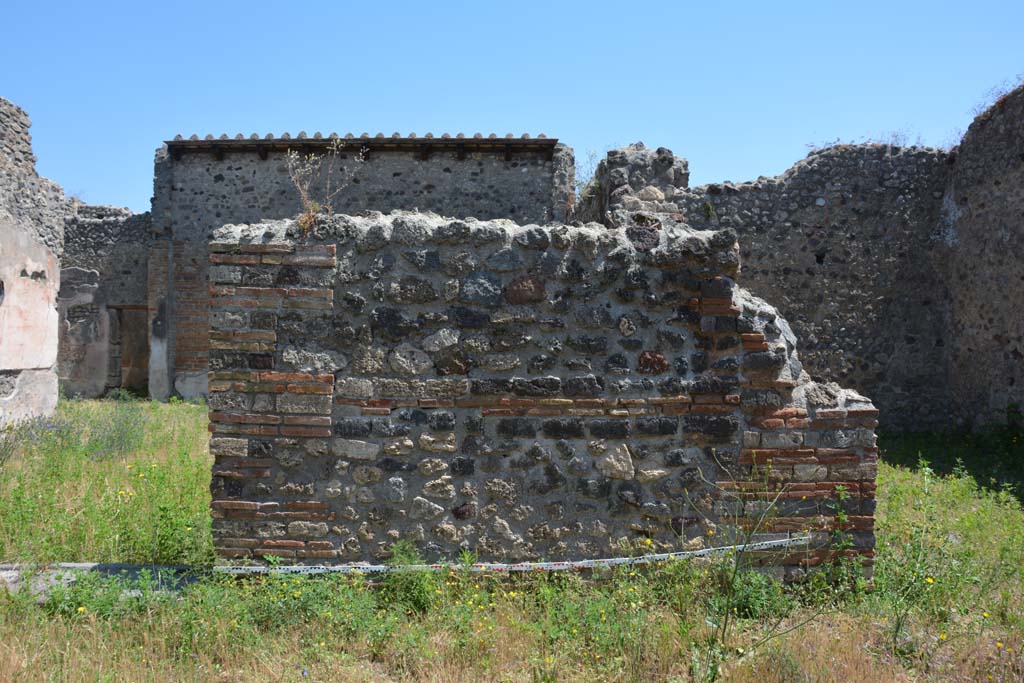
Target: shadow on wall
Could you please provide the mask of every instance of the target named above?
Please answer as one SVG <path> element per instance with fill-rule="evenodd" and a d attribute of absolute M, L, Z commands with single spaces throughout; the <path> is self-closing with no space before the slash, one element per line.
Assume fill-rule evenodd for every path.
<path fill-rule="evenodd" d="M 972 430 L 880 435 L 879 441 L 882 457 L 890 463 L 916 469 L 925 466 L 940 474 L 964 472 L 970 475 L 980 487 L 994 491 L 1009 490 L 1024 504 L 1024 417 L 1018 408 L 1007 412 L 1005 425 L 995 424 Z"/>

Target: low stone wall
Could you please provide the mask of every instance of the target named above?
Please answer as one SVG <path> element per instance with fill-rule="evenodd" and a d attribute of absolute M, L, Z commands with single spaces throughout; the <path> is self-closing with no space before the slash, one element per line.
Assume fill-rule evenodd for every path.
<path fill-rule="evenodd" d="M 611 231 L 600 225 L 519 226 L 507 221 L 450 220 L 426 213 L 324 217 L 308 237 L 291 221 L 224 226 L 210 245 L 210 408 L 215 542 L 221 557 L 247 559 L 273 555 L 301 562 L 370 560 L 384 557 L 395 540 L 410 539 L 430 558 L 452 558 L 463 548 L 489 559 L 592 557 L 620 552 L 627 546 L 667 550 L 733 541 L 753 527 L 756 539 L 812 531 L 810 549 L 760 558 L 783 574 L 829 558 L 838 509 L 848 514 L 852 554 L 872 558 L 877 412 L 866 397 L 809 379 L 797 356 L 795 335 L 774 309 L 737 286 L 738 252 L 733 231 L 696 231 L 667 217 Z"/>

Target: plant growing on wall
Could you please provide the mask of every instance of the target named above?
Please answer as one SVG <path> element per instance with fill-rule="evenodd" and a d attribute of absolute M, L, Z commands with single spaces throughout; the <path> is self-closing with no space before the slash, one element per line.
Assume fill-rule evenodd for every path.
<path fill-rule="evenodd" d="M 324 153 L 301 153 L 295 150 L 288 150 L 286 157 L 286 164 L 289 177 L 299 196 L 302 212 L 298 219 L 298 223 L 306 236 L 315 225 L 317 215 L 323 213 L 330 215 L 334 212 L 336 198 L 350 183 L 355 174 L 354 165 L 346 170 L 342 162 L 346 157 L 346 142 L 335 138 Z M 356 163 L 365 161 L 367 149 L 361 146 L 353 158 Z"/>

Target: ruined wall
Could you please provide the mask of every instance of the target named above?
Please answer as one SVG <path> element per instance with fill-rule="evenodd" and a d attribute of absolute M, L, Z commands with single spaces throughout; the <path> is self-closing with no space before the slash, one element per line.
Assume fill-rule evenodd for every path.
<path fill-rule="evenodd" d="M 0 98 L 0 424 L 51 413 L 57 402 L 57 378 L 54 369 L 57 352 L 57 314 L 55 306 L 60 277 L 58 262 L 63 242 L 63 218 L 66 207 L 60 187 L 36 174 L 29 132 L 30 122 L 25 112 L 5 99 Z"/>
<path fill-rule="evenodd" d="M 154 357 L 151 382 L 189 397 L 206 393 L 207 349 L 206 241 L 211 230 L 226 223 L 292 217 L 301 211 L 299 198 L 285 162 L 286 150 L 325 154 L 327 140 L 302 137 L 267 140 L 177 140 L 158 153 L 153 204 L 153 227 L 170 240 L 170 283 L 166 302 L 169 308 L 165 358 Z M 572 152 L 554 141 L 486 138 L 377 138 L 341 140 L 345 145 L 329 166 L 333 187 L 344 187 L 330 202 L 337 213 L 403 209 L 435 210 L 454 217 L 511 218 L 523 223 L 564 220 L 574 198 Z M 326 204 L 326 173 L 314 184 L 313 199 Z"/>
<path fill-rule="evenodd" d="M 59 375 L 67 396 L 100 397 L 111 389 L 122 388 L 143 395 L 147 393 L 149 373 L 148 308 L 148 271 L 149 251 L 154 242 L 149 213 L 133 214 L 130 210 L 116 207 L 79 205 L 75 214 L 68 218 L 65 225 L 65 249 L 62 261 L 62 279 L 59 297 L 60 325 Z"/>
<path fill-rule="evenodd" d="M 952 254 L 946 274 L 951 301 L 949 382 L 959 419 L 977 422 L 1005 420 L 1007 408 L 1024 406 L 1024 86 L 1002 98 L 974 121 L 955 152 L 956 160 L 942 203 L 941 233 Z"/>
<path fill-rule="evenodd" d="M 638 145 L 611 153 L 598 169 L 596 185 L 584 210 L 616 225 L 638 212 L 674 212 L 696 228 L 735 228 L 742 246 L 743 280 L 750 289 L 779 307 L 802 341 L 801 358 L 813 374 L 869 393 L 882 409 L 883 426 L 900 430 L 920 430 L 948 425 L 952 408 L 947 370 L 949 346 L 949 289 L 944 268 L 949 253 L 938 230 L 940 200 L 949 174 L 951 157 L 941 150 L 877 145 L 841 145 L 814 152 L 780 176 L 746 183 L 726 183 L 687 188 L 683 165 L 667 149 L 651 150 Z"/>
<path fill-rule="evenodd" d="M 739 256 L 733 231 L 698 232 L 667 217 L 610 231 L 599 224 L 520 226 L 508 221 L 453 220 L 416 212 L 323 219 L 307 240 L 293 221 L 224 226 L 210 246 L 210 404 L 214 535 L 219 554 L 231 558 L 279 557 L 312 562 L 380 559 L 397 539 L 410 539 L 429 557 L 453 558 L 465 547 L 488 559 L 595 557 L 622 552 L 622 541 L 666 550 L 734 540 L 777 495 L 779 501 L 757 539 L 812 530 L 811 548 L 760 558 L 781 574 L 824 560 L 839 506 L 850 515 L 852 549 L 870 563 L 873 545 L 876 409 L 858 393 L 812 382 L 797 359 L 794 334 L 776 310 L 735 285 Z M 840 485 L 852 495 L 840 501 Z"/>
<path fill-rule="evenodd" d="M 882 409 L 883 426 L 901 430 L 938 428 L 948 425 L 950 398 L 946 372 L 949 343 L 949 284 L 942 273 L 947 250 L 937 238 L 938 206 L 949 169 L 949 156 L 941 150 L 873 145 L 841 146 L 813 153 L 779 177 L 735 185 L 703 186 L 686 193 L 680 205 L 691 223 L 700 226 L 736 226 L 743 246 L 744 283 L 779 307 L 803 341 L 802 358 L 814 374 L 869 393 Z"/>

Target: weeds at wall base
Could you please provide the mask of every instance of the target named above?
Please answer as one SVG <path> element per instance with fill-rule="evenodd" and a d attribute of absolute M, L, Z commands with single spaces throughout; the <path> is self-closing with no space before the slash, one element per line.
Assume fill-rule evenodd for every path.
<path fill-rule="evenodd" d="M 864 592 L 857 566 L 841 562 L 788 587 L 722 562 L 685 562 L 583 575 L 483 576 L 466 572 L 381 578 L 276 576 L 245 579 L 206 575 L 177 593 L 165 592 L 152 576 L 135 582 L 116 577 L 88 576 L 40 604 L 29 594 L 0 592 L 0 680 L 146 680 L 535 681 L 756 681 L 762 683 L 835 680 L 1022 681 L 1024 510 L 1010 491 L 981 484 L 967 457 L 960 471 L 944 473 L 943 451 L 929 447 L 927 461 L 893 449 L 919 445 L 883 441 L 884 459 L 912 458 L 913 467 L 880 466 L 878 497 L 878 541 L 873 590 Z M 204 441 L 205 410 L 191 405 L 143 405 L 147 433 L 139 449 L 125 456 L 99 456 L 102 440 L 89 434 L 110 422 L 116 401 L 62 404 L 56 425 L 40 431 L 27 454 L 20 446 L 0 472 L 2 560 L 110 560 L 163 555 L 176 564 L 203 546 L 208 528 L 193 538 L 188 508 L 207 517 L 209 464 Z M 139 509 L 102 507 L 124 485 L 136 487 Z M 714 627 L 725 613 L 733 614 L 727 638 L 716 638 Z M 398 547 L 391 562 L 403 564 L 416 560 L 410 549 Z M 37 516 L 78 518 L 78 523 L 42 524 Z M 100 516 L 120 508 L 124 527 Z M 949 440 L 948 449 L 969 454 L 968 445 Z M 172 506 L 170 517 L 158 517 L 159 503 Z M 39 490 L 38 498 L 10 493 Z"/>

